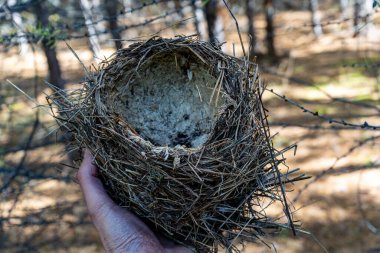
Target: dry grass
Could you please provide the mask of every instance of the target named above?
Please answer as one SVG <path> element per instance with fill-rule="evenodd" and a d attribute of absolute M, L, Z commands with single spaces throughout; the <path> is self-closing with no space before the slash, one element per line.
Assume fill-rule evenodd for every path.
<path fill-rule="evenodd" d="M 231 252 L 239 252 L 236 242 L 262 240 L 264 235 L 286 228 L 295 230 L 285 195 L 284 184 L 304 179 L 303 174 L 293 178 L 294 171 L 280 172 L 279 166 L 284 160 L 282 155 L 288 148 L 278 152 L 273 147 L 261 98 L 263 90 L 255 64 L 223 54 L 219 48 L 190 37 L 178 37 L 174 39 L 164 39 L 156 37 L 144 42 L 136 43 L 125 49 L 120 50 L 109 60 L 103 62 L 100 69 L 93 73 L 88 72 L 87 81 L 81 89 L 67 92 L 58 90 L 49 100 L 51 107 L 57 109 L 56 118 L 61 128 L 70 133 L 73 150 L 90 149 L 95 156 L 95 160 L 106 188 L 117 203 L 128 208 L 149 223 L 154 228 L 177 242 L 193 247 L 197 250 L 217 251 L 218 244 Z M 120 112 L 113 101 L 122 95 L 122 88 L 128 88 L 129 82 L 120 82 L 120 80 L 133 80 L 144 65 L 168 55 L 173 58 L 184 57 L 192 64 L 203 66 L 216 80 L 209 104 L 218 104 L 218 100 L 224 98 L 213 127 L 205 143 L 197 147 L 188 147 L 184 145 L 168 146 L 156 145 L 140 134 Z M 289 221 L 284 223 L 267 215 L 265 210 L 268 203 L 272 205 L 280 202 Z"/>

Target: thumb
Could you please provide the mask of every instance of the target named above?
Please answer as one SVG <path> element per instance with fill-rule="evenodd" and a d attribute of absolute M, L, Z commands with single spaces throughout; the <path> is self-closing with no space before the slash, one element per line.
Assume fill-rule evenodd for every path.
<path fill-rule="evenodd" d="M 98 169 L 93 162 L 93 157 L 89 150 L 86 149 L 85 152 L 83 161 L 77 174 L 77 177 L 83 193 L 90 215 L 94 222 L 96 222 L 97 216 L 104 207 L 112 207 L 116 205 L 110 198 L 106 192 L 101 181 L 97 176 Z"/>
<path fill-rule="evenodd" d="M 77 177 L 85 198 L 89 213 L 94 224 L 99 233 L 100 237 L 107 252 L 116 252 L 112 249 L 133 247 L 148 243 L 155 245 L 155 248 L 161 247 L 157 239 L 151 230 L 140 220 L 133 214 L 127 210 L 122 208 L 115 204 L 107 194 L 103 186 L 101 181 L 97 176 L 97 167 L 92 163 L 93 157 L 87 149 L 84 155 L 84 159 L 78 172 Z M 144 241 L 142 238 L 148 239 Z"/>

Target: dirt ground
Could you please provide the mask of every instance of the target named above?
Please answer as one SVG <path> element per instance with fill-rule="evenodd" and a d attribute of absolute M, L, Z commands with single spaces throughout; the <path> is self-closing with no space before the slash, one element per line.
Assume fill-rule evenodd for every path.
<path fill-rule="evenodd" d="M 291 253 L 312 252 L 341 252 L 346 253 L 369 252 L 380 252 L 380 200 L 377 195 L 380 190 L 380 139 L 365 141 L 372 136 L 379 136 L 379 131 L 358 129 L 335 129 L 327 122 L 308 114 L 266 91 L 265 103 L 270 115 L 271 132 L 278 150 L 294 143 L 298 145 L 296 156 L 292 150 L 287 153 L 287 165 L 291 168 L 300 168 L 303 173 L 313 176 L 310 180 L 294 184 L 289 188 L 288 199 L 293 200 L 306 184 L 310 184 L 293 204 L 295 220 L 300 221 L 302 231 L 295 237 L 287 230 L 265 241 L 274 246 L 277 252 Z M 276 43 L 280 61 L 272 64 L 263 57 L 258 58 L 264 82 L 278 93 L 295 100 L 314 111 L 351 122 L 361 124 L 365 121 L 373 125 L 380 125 L 379 36 L 374 36 L 375 29 L 369 34 L 353 37 L 352 29 L 346 24 L 332 25 L 324 27 L 325 34 L 319 39 L 315 39 L 309 28 L 299 25 L 310 21 L 306 12 L 282 12 L 277 15 L 275 24 L 279 27 Z M 52 144 L 30 150 L 27 154 L 23 172 L 0 197 L 0 214 L 2 225 L 0 232 L 0 252 L 103 252 L 96 233 L 88 218 L 79 188 L 73 179 L 75 171 L 64 165 L 69 163 L 62 143 L 54 143 L 56 126 L 51 116 L 41 109 L 39 113 L 39 123 L 32 144 L 52 142 Z M 0 168 L 4 167 L 0 180 L 6 181 L 7 165 L 16 167 L 24 155 L 23 151 L 3 153 L 10 147 L 16 147 L 26 142 L 33 128 L 37 111 L 36 106 L 8 84 L 7 79 L 21 87 L 26 93 L 36 97 L 38 103 L 45 104 L 45 94 L 50 92 L 43 83 L 46 65 L 43 55 L 39 52 L 20 57 L 14 49 L 3 54 L 0 67 L 0 102 Z M 84 73 L 76 59 L 63 44 L 59 44 L 59 56 L 68 88 L 74 88 L 83 78 Z M 92 61 L 92 55 L 82 42 L 73 46 L 81 60 L 88 66 Z M 232 23 L 227 27 L 225 51 L 232 52 L 232 45 L 239 43 Z M 260 243 L 247 245 L 242 252 L 276 252 Z M 260 16 L 256 23 L 259 39 L 263 41 L 264 20 Z M 107 56 L 112 53 L 112 49 L 106 49 L 102 52 Z M 271 212 L 281 215 L 282 211 L 280 207 Z M 323 177 L 318 178 L 319 173 L 328 170 Z M 341 102 L 340 98 L 355 102 L 351 103 Z M 380 19 L 380 15 L 376 14 L 373 22 Z M 362 107 L 363 103 L 372 105 L 372 107 Z M 269 74 L 270 70 L 278 75 Z M 283 76 L 292 76 L 291 80 Z"/>

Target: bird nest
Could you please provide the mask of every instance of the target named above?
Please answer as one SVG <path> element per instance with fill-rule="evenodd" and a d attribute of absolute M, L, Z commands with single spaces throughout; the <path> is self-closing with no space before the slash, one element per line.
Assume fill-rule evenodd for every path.
<path fill-rule="evenodd" d="M 219 245 L 231 252 L 238 252 L 237 242 L 261 239 L 267 234 L 285 227 L 294 228 L 285 196 L 284 184 L 302 179 L 290 176 L 292 172 L 279 172 L 278 165 L 283 162 L 282 152 L 273 148 L 261 97 L 263 90 L 259 81 L 256 64 L 223 54 L 219 47 L 187 37 L 178 37 L 173 39 L 153 38 L 144 42 L 139 42 L 119 51 L 112 57 L 102 63 L 99 70 L 88 74 L 83 88 L 71 91 L 58 91 L 47 99 L 55 109 L 56 118 L 62 129 L 71 134 L 73 150 L 87 148 L 92 151 L 105 187 L 115 201 L 130 210 L 145 221 L 155 230 L 178 242 L 191 247 L 197 251 L 216 251 Z M 265 204 L 282 202 L 288 222 L 282 223 L 265 215 Z"/>

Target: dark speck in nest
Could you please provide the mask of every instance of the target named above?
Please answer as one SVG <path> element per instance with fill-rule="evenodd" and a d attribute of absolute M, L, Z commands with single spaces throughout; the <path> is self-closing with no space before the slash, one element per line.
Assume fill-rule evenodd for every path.
<path fill-rule="evenodd" d="M 191 146 L 191 141 L 190 137 L 186 134 L 180 132 L 180 134 L 179 132 L 174 140 L 174 145 L 182 145 L 187 147 L 191 147 L 192 145 Z"/>

